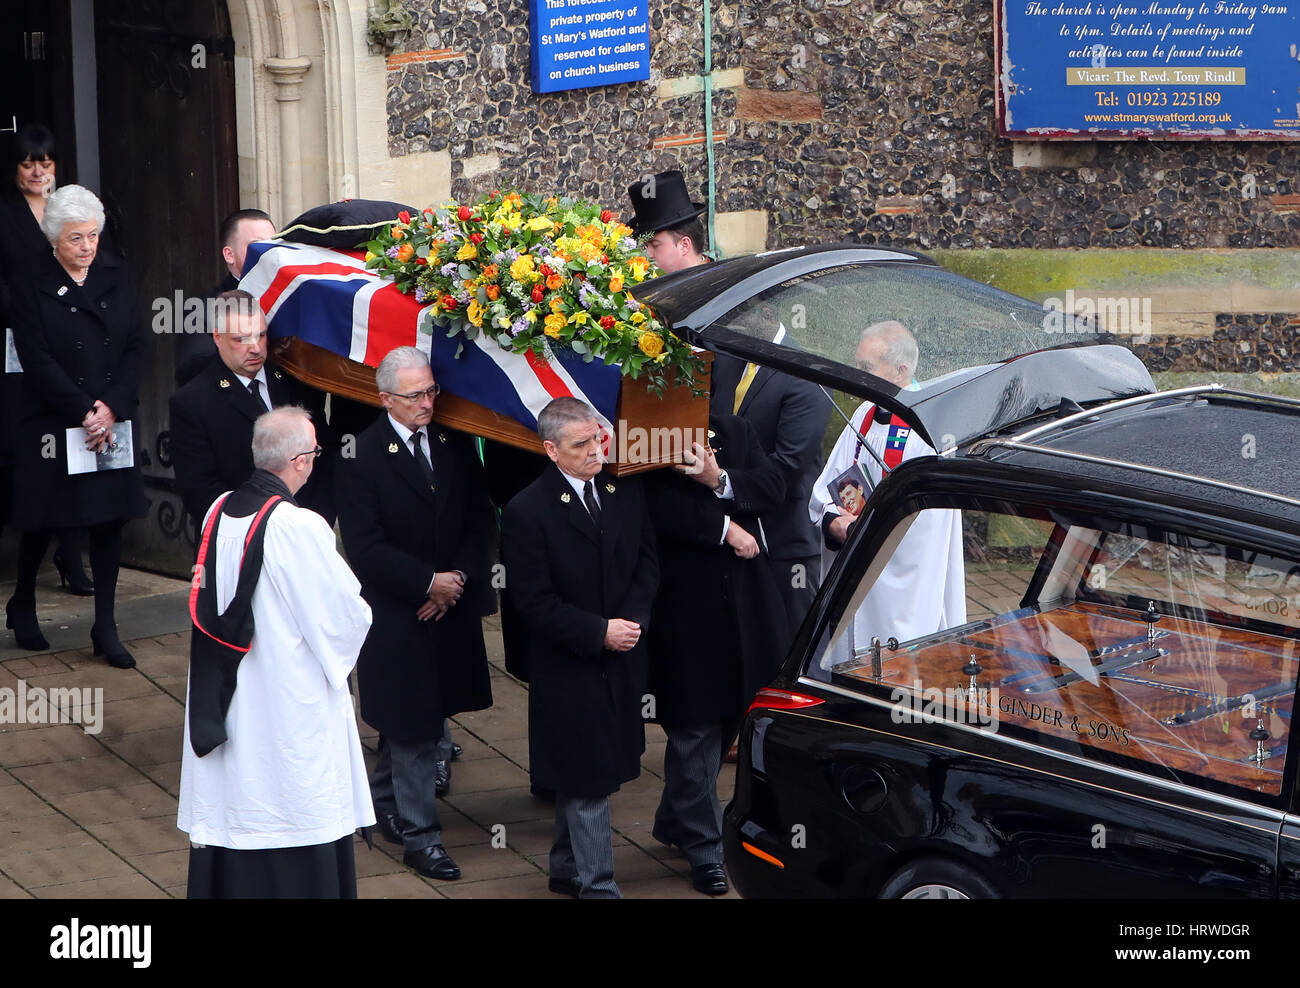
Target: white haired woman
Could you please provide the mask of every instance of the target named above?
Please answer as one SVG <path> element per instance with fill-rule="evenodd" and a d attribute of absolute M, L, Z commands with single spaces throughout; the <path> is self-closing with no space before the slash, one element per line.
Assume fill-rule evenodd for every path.
<path fill-rule="evenodd" d="M 13 325 L 11 313 L 12 286 L 24 280 L 24 271 L 36 257 L 48 251 L 47 239 L 40 225 L 48 198 L 54 191 L 58 155 L 54 135 L 42 124 L 26 124 L 3 142 L 0 166 L 13 168 L 14 181 L 11 186 L 0 177 L 0 317 L 6 327 Z M 11 423 L 16 419 L 14 399 L 17 386 L 11 374 L 0 375 L 0 405 L 3 409 L 4 425 L 0 429 L 0 521 L 7 521 L 10 515 L 9 496 L 12 483 Z M 81 533 L 73 528 L 59 531 L 54 560 L 62 584 L 71 593 L 82 596 L 93 596 L 94 589 L 82 566 Z"/>
<path fill-rule="evenodd" d="M 104 208 L 93 192 L 71 184 L 49 196 L 41 225 L 52 249 L 39 255 L 13 295 L 14 342 L 24 369 L 17 405 L 19 418 L 14 431 L 13 525 L 21 530 L 16 588 L 7 606 L 7 622 L 21 647 L 33 650 L 48 648 L 35 614 L 35 579 L 53 529 L 85 526 L 89 533 L 89 556 L 95 587 L 95 621 L 90 633 L 94 652 L 121 669 L 135 666 L 135 660 L 120 642 L 113 612 L 124 522 L 144 515 L 147 506 L 137 466 L 70 475 L 67 440 L 101 453 L 127 438 L 123 423 L 135 417 L 145 342 L 144 324 L 123 260 L 98 248 L 104 221 Z"/>

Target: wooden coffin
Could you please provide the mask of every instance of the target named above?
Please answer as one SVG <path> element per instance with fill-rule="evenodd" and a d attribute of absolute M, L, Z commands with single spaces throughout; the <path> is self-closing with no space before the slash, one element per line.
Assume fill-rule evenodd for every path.
<path fill-rule="evenodd" d="M 689 386 L 676 384 L 661 398 L 649 393 L 642 382 L 623 377 L 617 411 L 617 433 L 611 445 L 611 471 L 617 475 L 630 475 L 681 461 L 681 450 L 707 436 L 709 405 L 707 394 L 713 354 L 703 352 L 706 369 L 697 384 L 707 393 L 702 397 L 694 397 Z M 377 407 L 382 406 L 375 386 L 375 369 L 293 337 L 275 341 L 275 358 L 280 366 L 309 386 Z M 544 453 L 538 435 L 515 420 L 466 399 L 444 392 L 436 400 L 434 419 L 449 427 L 540 454 Z"/>

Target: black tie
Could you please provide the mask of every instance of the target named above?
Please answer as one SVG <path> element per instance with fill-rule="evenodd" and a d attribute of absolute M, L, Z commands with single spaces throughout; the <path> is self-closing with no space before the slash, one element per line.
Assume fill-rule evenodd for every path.
<path fill-rule="evenodd" d="M 596 527 L 601 529 L 601 511 L 594 494 L 594 486 L 592 481 L 587 481 L 584 486 L 584 503 Z"/>
<path fill-rule="evenodd" d="M 249 390 L 258 404 L 262 407 L 265 412 L 271 410 L 267 402 L 262 396 L 260 382 L 257 378 L 253 378 L 249 386 Z"/>
<path fill-rule="evenodd" d="M 430 462 L 423 452 L 422 443 L 423 434 L 417 431 L 412 434 L 411 440 L 413 445 L 415 458 L 430 489 L 434 490 L 434 472 Z"/>

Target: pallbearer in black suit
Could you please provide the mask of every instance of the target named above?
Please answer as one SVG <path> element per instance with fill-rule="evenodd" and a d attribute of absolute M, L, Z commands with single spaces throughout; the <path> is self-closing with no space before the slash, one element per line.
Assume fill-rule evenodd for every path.
<path fill-rule="evenodd" d="M 504 516 L 502 549 L 506 567 L 506 592 L 518 618 L 529 677 L 529 752 L 533 785 L 556 792 L 555 836 L 550 855 L 550 890 L 577 898 L 620 897 L 614 880 L 609 795 L 639 775 L 644 743 L 642 705 L 646 679 L 645 637 L 659 574 L 652 526 L 639 482 L 602 472 L 601 428 L 591 407 L 571 397 L 553 400 L 538 417 L 539 432 L 552 465 L 508 504 Z"/>
<path fill-rule="evenodd" d="M 782 474 L 767 458 L 752 427 L 738 416 L 711 416 L 709 448 L 696 443 L 677 472 L 657 471 L 648 488 L 663 573 L 649 636 L 651 665 L 650 688 L 657 718 L 667 734 L 664 790 L 652 833 L 662 843 L 679 846 L 690 862 L 694 888 L 711 895 L 727 892 L 721 838 L 721 810 L 716 787 L 721 762 L 755 693 L 769 682 L 779 668 L 788 634 L 785 613 L 768 565 L 758 517 L 784 500 Z"/>
<path fill-rule="evenodd" d="M 428 878 L 457 879 L 462 872 L 442 847 L 436 795 L 440 762 L 445 762 L 444 717 L 488 707 L 492 701 L 481 618 L 496 609 L 490 571 L 490 548 L 496 534 L 495 514 L 488 499 L 482 468 L 469 437 L 431 424 L 437 387 L 425 354 L 413 347 L 399 347 L 388 353 L 377 368 L 376 381 L 386 413 L 356 439 L 355 457 L 340 460 L 338 490 L 339 520 L 346 554 L 375 618 L 358 660 L 361 716 L 381 733 L 380 758 L 370 784 L 381 834 L 405 848 L 404 862 Z"/>
<path fill-rule="evenodd" d="M 214 301 L 214 341 L 217 353 L 200 373 L 170 399 L 170 450 L 179 492 L 186 509 L 198 526 L 217 495 L 238 488 L 253 472 L 251 442 L 255 418 L 274 407 L 296 404 L 308 410 L 317 429 L 317 438 L 325 453 L 319 458 L 311 479 L 296 498 L 300 506 L 318 511 L 331 526 L 334 522 L 333 473 L 337 450 L 326 420 L 322 396 L 267 361 L 266 321 L 255 298 L 239 290 L 219 294 Z"/>
<path fill-rule="evenodd" d="M 831 401 L 816 384 L 722 354 L 717 354 L 712 371 L 711 409 L 719 414 L 737 414 L 752 425 L 770 462 L 781 472 L 787 493 L 781 503 L 761 516 L 769 551 L 768 562 L 785 606 L 791 636 L 801 624 L 821 583 L 821 533 L 807 520 L 807 503 L 812 486 L 825 461 L 822 448 L 831 410 Z M 774 311 L 767 326 L 774 337 L 786 330 Z"/>

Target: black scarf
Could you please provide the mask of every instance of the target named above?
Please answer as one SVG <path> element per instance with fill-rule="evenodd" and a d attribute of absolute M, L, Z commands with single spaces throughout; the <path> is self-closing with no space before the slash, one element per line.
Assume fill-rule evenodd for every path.
<path fill-rule="evenodd" d="M 190 600 L 192 621 L 189 691 L 189 722 L 191 745 L 200 758 L 228 740 L 224 721 L 235 690 L 239 663 L 252 645 L 254 623 L 251 600 L 262 570 L 265 529 L 271 510 L 282 501 L 297 506 L 287 486 L 276 475 L 257 469 L 247 482 L 227 497 L 203 531 Z M 217 614 L 215 576 L 217 570 L 215 532 L 221 517 L 243 518 L 262 512 L 249 531 L 234 596 L 223 613 Z"/>

